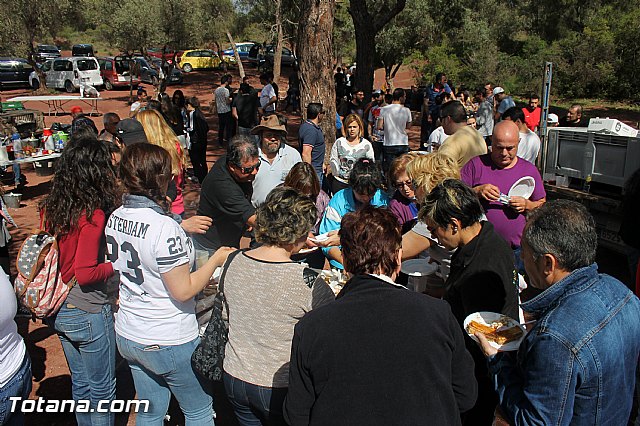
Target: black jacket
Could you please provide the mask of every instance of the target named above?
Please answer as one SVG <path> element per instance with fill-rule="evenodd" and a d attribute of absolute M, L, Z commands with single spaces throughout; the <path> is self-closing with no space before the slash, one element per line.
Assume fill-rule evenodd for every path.
<path fill-rule="evenodd" d="M 476 399 L 476 383 L 473 376 L 473 361 L 464 346 L 462 331 L 445 302 L 416 293 L 371 276 L 355 276 L 344 288 L 335 302 L 311 311 L 296 325 L 292 346 L 288 397 L 285 403 L 285 416 L 290 425 L 386 425 L 460 425 L 460 412 L 472 407 Z"/>

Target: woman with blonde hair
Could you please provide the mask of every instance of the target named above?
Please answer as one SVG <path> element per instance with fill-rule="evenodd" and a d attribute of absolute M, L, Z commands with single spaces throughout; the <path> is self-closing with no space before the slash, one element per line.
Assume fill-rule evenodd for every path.
<path fill-rule="evenodd" d="M 408 153 L 396 158 L 391 164 L 389 171 L 389 185 L 395 189 L 389 204 L 389 208 L 397 219 L 402 228 L 402 234 L 404 234 L 413 228 L 417 219 L 418 210 L 416 202 L 415 192 L 412 180 L 408 177 L 407 166 L 418 154 L 412 153 Z"/>
<path fill-rule="evenodd" d="M 435 187 L 446 179 L 460 179 L 460 170 L 456 161 L 450 157 L 439 152 L 416 157 L 406 166 L 407 174 L 413 185 L 418 205 L 423 205 L 426 198 Z M 428 229 L 423 221 L 418 220 L 414 227 L 404 235 L 402 241 L 403 259 L 418 257 L 424 252 L 430 257 L 430 261 L 438 265 L 439 269 L 438 273 L 445 281 L 448 276 L 452 253 L 441 245 Z"/>
<path fill-rule="evenodd" d="M 170 187 L 169 196 L 173 199 L 171 207 L 171 212 L 182 216 L 185 212 L 183 194 L 186 162 L 182 148 L 176 135 L 160 113 L 154 110 L 145 110 L 138 113 L 136 118 L 142 125 L 146 136 L 149 143 L 162 147 L 168 152 L 171 158 L 172 179 L 175 186 L 175 199 L 171 193 L 171 184 Z"/>
<path fill-rule="evenodd" d="M 338 138 L 335 142 L 331 150 L 330 161 L 331 171 L 333 178 L 331 185 L 331 191 L 334 195 L 339 191 L 348 187 L 349 176 L 354 165 L 360 158 L 367 158 L 374 162 L 374 152 L 370 141 L 364 138 L 364 125 L 361 118 L 355 114 L 349 114 L 344 121 L 345 136 Z"/>

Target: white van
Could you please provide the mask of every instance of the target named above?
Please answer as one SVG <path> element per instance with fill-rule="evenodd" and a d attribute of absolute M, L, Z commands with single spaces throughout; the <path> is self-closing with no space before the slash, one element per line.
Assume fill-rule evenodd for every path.
<path fill-rule="evenodd" d="M 42 70 L 46 77 L 46 85 L 50 88 L 65 89 L 68 93 L 72 93 L 79 89 L 82 85 L 90 85 L 96 87 L 103 86 L 103 81 L 97 59 L 93 57 L 67 57 L 48 60 L 42 65 Z M 36 89 L 40 87 L 40 82 L 36 71 L 32 72 L 29 80 L 32 87 Z"/>

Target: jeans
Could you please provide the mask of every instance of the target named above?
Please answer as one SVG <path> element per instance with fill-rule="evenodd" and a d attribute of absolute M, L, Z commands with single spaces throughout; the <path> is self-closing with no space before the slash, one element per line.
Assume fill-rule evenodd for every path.
<path fill-rule="evenodd" d="M 225 372 L 222 377 L 227 395 L 236 415 L 238 422 L 241 426 L 286 425 L 283 415 L 283 405 L 287 392 L 287 388 L 273 388 L 260 386 L 248 383 L 234 377 Z"/>
<path fill-rule="evenodd" d="M 518 273 L 524 277 L 526 274 L 524 264 L 524 262 L 521 257 L 521 251 L 522 251 L 521 247 L 515 247 L 514 249 L 513 247 L 514 259 L 514 265 Z"/>
<path fill-rule="evenodd" d="M 138 413 L 136 417 L 136 425 L 155 425 L 162 426 L 169 405 L 171 394 L 175 396 L 184 415 L 187 426 L 204 425 L 214 425 L 213 401 L 211 396 L 204 391 L 205 384 L 196 375 L 191 364 L 191 356 L 199 342 L 199 338 L 183 344 L 170 346 L 140 344 L 118 335 L 116 338 L 118 349 L 123 357 L 127 360 L 131 370 L 138 399 L 150 400 L 149 412 L 143 413 Z"/>
<path fill-rule="evenodd" d="M 116 391 L 115 368 L 115 333 L 111 305 L 105 303 L 100 313 L 91 313 L 64 303 L 56 316 L 47 321 L 56 331 L 60 339 L 71 374 L 72 386 L 72 396 L 75 401 L 82 400 L 90 400 L 90 407 L 95 409 L 101 400 L 114 400 Z M 114 425 L 114 413 L 95 412 L 91 413 L 76 413 L 76 419 L 79 426 L 88 425 Z"/>
<path fill-rule="evenodd" d="M 26 351 L 22 365 L 5 386 L 0 389 L 0 425 L 9 426 L 16 426 L 24 424 L 24 414 L 19 410 L 20 404 L 16 403 L 16 412 L 12 413 L 11 408 L 13 402 L 8 398 L 13 397 L 19 397 L 23 400 L 28 399 L 32 386 L 32 379 L 31 364 L 29 356 Z"/>
<path fill-rule="evenodd" d="M 410 150 L 408 145 L 396 145 L 394 146 L 383 146 L 383 171 L 386 175 L 390 167 L 390 166 L 394 159 L 406 153 Z"/>

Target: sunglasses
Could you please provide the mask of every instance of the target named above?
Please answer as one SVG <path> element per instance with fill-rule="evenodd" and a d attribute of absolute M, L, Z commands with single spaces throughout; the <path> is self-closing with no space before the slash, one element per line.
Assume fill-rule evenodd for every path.
<path fill-rule="evenodd" d="M 399 190 L 404 188 L 405 186 L 410 189 L 412 189 L 414 186 L 413 182 L 411 180 L 407 180 L 409 181 L 406 181 L 394 183 L 394 187 Z"/>
<path fill-rule="evenodd" d="M 259 160 L 259 162 L 252 166 L 247 167 L 243 167 L 239 165 L 234 165 L 244 174 L 251 174 L 254 170 L 258 170 L 260 167 L 261 163 Z"/>

